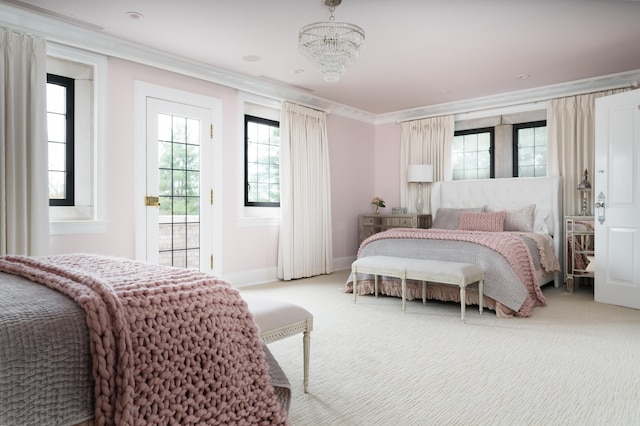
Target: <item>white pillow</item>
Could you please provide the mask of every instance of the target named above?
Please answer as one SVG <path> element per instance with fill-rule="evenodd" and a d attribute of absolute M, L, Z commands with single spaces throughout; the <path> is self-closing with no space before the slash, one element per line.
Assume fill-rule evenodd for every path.
<path fill-rule="evenodd" d="M 547 212 L 536 208 L 534 223 L 533 231 L 534 233 L 548 235 L 549 231 L 546 221 L 548 214 Z"/>

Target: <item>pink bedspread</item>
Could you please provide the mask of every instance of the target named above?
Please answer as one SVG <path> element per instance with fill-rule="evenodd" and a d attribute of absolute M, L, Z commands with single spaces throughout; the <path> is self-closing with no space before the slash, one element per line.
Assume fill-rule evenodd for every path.
<path fill-rule="evenodd" d="M 546 300 L 538 284 L 532 259 L 526 244 L 520 237 L 509 233 L 500 233 L 476 231 L 467 231 L 435 229 L 396 228 L 372 235 L 363 242 L 358 252 L 358 258 L 363 248 L 368 244 L 379 239 L 396 239 L 400 238 L 415 239 L 426 239 L 449 240 L 470 242 L 483 245 L 501 254 L 514 270 L 526 289 L 529 296 L 517 314 L 521 316 L 530 316 L 533 307 L 546 304 Z"/>
<path fill-rule="evenodd" d="M 62 255 L 37 258 L 14 256 L 0 257 L 0 270 L 44 284 L 69 296 L 85 310 L 89 329 L 95 385 L 95 415 L 98 424 L 247 424 L 288 424 L 286 416 L 276 399 L 256 326 L 246 305 L 237 291 L 224 281 L 197 271 L 165 267 L 127 260 L 87 255 Z"/>

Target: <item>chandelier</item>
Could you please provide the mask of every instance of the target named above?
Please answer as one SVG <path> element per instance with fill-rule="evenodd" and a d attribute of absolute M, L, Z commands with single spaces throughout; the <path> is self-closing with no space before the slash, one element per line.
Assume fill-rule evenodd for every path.
<path fill-rule="evenodd" d="M 324 5 L 328 7 L 331 14 L 328 22 L 317 22 L 305 26 L 300 30 L 298 39 L 300 52 L 311 60 L 327 82 L 336 82 L 345 72 L 348 65 L 359 56 L 364 47 L 365 34 L 363 29 L 353 24 L 340 22 L 335 22 L 333 14 L 335 7 L 341 4 L 342 0 L 324 0 Z"/>

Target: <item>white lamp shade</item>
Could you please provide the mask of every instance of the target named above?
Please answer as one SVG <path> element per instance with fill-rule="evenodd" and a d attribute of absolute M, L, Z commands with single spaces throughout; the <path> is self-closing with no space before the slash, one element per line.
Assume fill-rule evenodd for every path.
<path fill-rule="evenodd" d="M 416 182 L 420 183 L 431 182 L 433 181 L 433 165 L 417 164 L 412 164 L 414 165 L 409 165 L 407 175 L 407 182 Z"/>

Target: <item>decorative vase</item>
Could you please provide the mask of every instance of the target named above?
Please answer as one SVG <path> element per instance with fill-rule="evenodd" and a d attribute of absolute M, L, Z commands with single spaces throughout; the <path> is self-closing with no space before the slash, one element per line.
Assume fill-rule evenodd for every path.
<path fill-rule="evenodd" d="M 375 215 L 376 214 L 380 214 L 380 209 L 379 205 L 376 205 Z"/>

